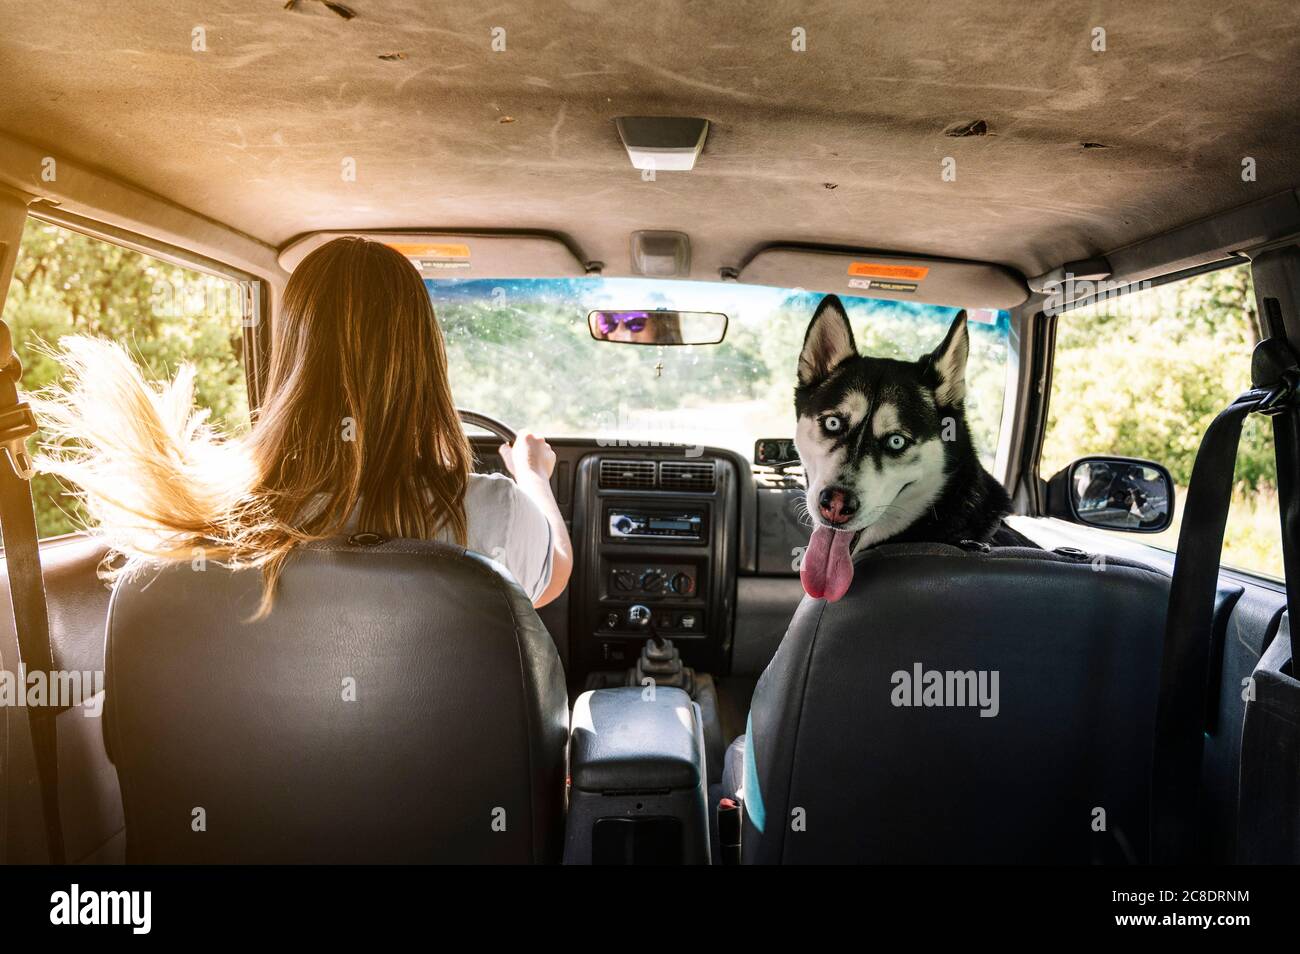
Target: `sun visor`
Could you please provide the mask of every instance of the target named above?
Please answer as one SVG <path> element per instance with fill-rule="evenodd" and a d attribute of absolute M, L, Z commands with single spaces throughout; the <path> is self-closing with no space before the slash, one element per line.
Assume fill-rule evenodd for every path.
<path fill-rule="evenodd" d="M 955 307 L 1011 309 L 1028 299 L 1028 289 L 1022 279 L 1003 267 L 984 263 L 785 246 L 774 246 L 758 252 L 740 270 L 736 279 L 742 283 L 892 300 L 900 300 Z"/>
<path fill-rule="evenodd" d="M 548 278 L 581 277 L 587 274 L 584 263 L 569 245 L 554 235 L 543 233 L 462 233 L 440 232 L 333 231 L 312 233 L 294 240 L 279 251 L 279 262 L 286 271 L 291 271 L 312 251 L 340 236 L 357 236 L 384 243 L 398 250 L 415 264 L 424 278 Z"/>

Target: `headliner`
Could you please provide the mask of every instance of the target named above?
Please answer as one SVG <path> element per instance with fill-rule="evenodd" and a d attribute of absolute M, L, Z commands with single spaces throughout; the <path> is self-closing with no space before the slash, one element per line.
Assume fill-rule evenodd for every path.
<path fill-rule="evenodd" d="M 1217 2 L 1094 2 L 1087 13 L 1076 2 L 883 4 L 832 2 L 739 4 L 670 0 L 613 8 L 594 0 L 476 5 L 393 0 L 344 0 L 358 15 L 346 22 L 311 0 L 288 12 L 280 0 L 178 0 L 91 5 L 81 0 L 0 3 L 0 130 L 128 181 L 277 247 L 308 230 L 411 227 L 548 229 L 562 233 L 611 274 L 627 273 L 629 232 L 650 227 L 686 231 L 693 240 L 694 277 L 708 278 L 770 241 L 824 243 L 998 262 L 1032 275 L 1300 184 L 1300 6 L 1292 0 L 1261 0 L 1228 8 Z M 632 114 L 700 115 L 712 122 L 697 169 L 643 182 L 622 149 L 612 118 Z M 944 129 L 984 119 L 989 134 L 952 139 Z M 206 27 L 208 53 L 190 51 L 191 28 Z M 507 52 L 491 52 L 489 30 L 507 29 Z M 1092 27 L 1106 28 L 1108 52 L 1090 50 Z M 807 53 L 789 49 L 794 26 L 807 29 Z M 957 159 L 957 182 L 941 182 L 940 161 Z M 1258 182 L 1240 180 L 1245 155 L 1257 160 Z M 356 158 L 357 182 L 340 181 L 344 156 Z"/>

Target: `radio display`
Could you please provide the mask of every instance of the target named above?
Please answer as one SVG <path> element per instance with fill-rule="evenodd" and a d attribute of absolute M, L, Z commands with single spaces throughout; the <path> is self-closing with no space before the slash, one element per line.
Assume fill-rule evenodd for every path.
<path fill-rule="evenodd" d="M 703 541 L 704 511 L 658 513 L 637 511 L 609 510 L 607 524 L 609 537 L 614 539 L 663 538 L 686 541 Z"/>
<path fill-rule="evenodd" d="M 681 530 L 690 530 L 694 525 L 689 521 L 650 517 L 648 523 L 649 528 L 654 529 Z"/>

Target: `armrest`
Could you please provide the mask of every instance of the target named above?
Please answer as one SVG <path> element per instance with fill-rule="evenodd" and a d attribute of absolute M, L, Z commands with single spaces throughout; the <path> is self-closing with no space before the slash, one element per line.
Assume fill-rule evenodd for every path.
<path fill-rule="evenodd" d="M 709 834 L 704 737 L 699 707 L 684 690 L 667 687 L 621 687 L 584 692 L 577 700 L 572 713 L 569 750 L 570 797 L 566 829 L 565 864 L 709 863 Z"/>
<path fill-rule="evenodd" d="M 656 687 L 652 698 L 646 700 L 643 687 L 622 687 L 584 692 L 577 700 L 572 713 L 570 743 L 570 779 L 573 788 L 594 793 L 688 789 L 696 788 L 704 776 L 704 753 L 699 708 L 685 691 L 676 688 Z"/>

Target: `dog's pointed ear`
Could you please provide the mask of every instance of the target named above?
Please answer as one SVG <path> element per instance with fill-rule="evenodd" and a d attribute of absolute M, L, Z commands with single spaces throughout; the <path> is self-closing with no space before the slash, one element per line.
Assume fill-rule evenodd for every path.
<path fill-rule="evenodd" d="M 969 341 L 966 310 L 962 310 L 957 313 L 943 341 L 937 349 L 927 357 L 929 384 L 935 392 L 937 404 L 942 407 L 956 406 L 964 400 L 966 389 L 965 377 L 969 350 Z"/>
<path fill-rule="evenodd" d="M 798 383 L 805 387 L 827 376 L 840 362 L 857 355 L 856 345 L 847 315 L 838 296 L 831 294 L 822 299 L 807 329 L 798 364 Z"/>

